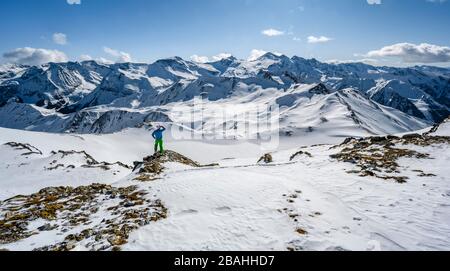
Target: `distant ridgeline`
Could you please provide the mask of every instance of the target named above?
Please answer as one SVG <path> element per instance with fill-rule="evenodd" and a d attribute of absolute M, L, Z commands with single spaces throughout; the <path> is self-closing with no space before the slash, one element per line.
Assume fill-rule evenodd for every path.
<path fill-rule="evenodd" d="M 282 108 L 280 117 L 282 133 L 294 135 L 300 130 L 308 128 L 310 132 L 324 128 L 330 129 L 344 127 L 349 125 L 373 134 L 410 131 L 423 128 L 438 123 L 450 115 L 450 69 L 425 66 L 409 68 L 376 67 L 360 63 L 336 64 L 322 63 L 314 59 L 309 60 L 298 57 L 287 57 L 268 53 L 253 61 L 239 60 L 233 57 L 210 63 L 197 63 L 184 60 L 178 57 L 160 60 L 152 64 L 125 63 L 108 65 L 91 61 L 82 62 L 50 63 L 42 66 L 0 65 L 0 127 L 52 132 L 97 133 L 110 133 L 152 122 L 173 122 L 170 112 L 173 105 L 190 103 L 195 97 L 201 97 L 206 103 L 225 104 L 261 102 L 278 104 Z"/>

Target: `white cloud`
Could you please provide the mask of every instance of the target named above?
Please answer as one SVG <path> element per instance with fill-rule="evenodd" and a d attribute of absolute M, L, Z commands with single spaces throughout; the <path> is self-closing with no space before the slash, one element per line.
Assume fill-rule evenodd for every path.
<path fill-rule="evenodd" d="M 256 60 L 267 53 L 267 51 L 257 49 L 253 49 L 250 54 L 249 59 L 248 57 L 248 61 L 252 61 Z"/>
<path fill-rule="evenodd" d="M 309 36 L 307 39 L 308 43 L 314 44 L 317 43 L 325 43 L 330 41 L 334 39 L 324 36 L 317 37 L 315 36 Z"/>
<path fill-rule="evenodd" d="M 367 3 L 370 5 L 378 5 L 382 4 L 382 0 L 367 0 Z"/>
<path fill-rule="evenodd" d="M 189 58 L 194 62 L 201 63 L 205 63 L 209 62 L 209 58 L 206 56 L 193 55 Z"/>
<path fill-rule="evenodd" d="M 81 0 L 67 0 L 67 3 L 70 5 L 80 5 L 81 4 Z"/>
<path fill-rule="evenodd" d="M 57 44 L 62 45 L 66 45 L 67 43 L 67 35 L 63 33 L 54 33 L 53 36 L 53 41 Z"/>
<path fill-rule="evenodd" d="M 94 59 L 89 55 L 85 54 L 83 54 L 78 58 L 82 61 L 89 61 Z"/>
<path fill-rule="evenodd" d="M 95 60 L 96 61 L 103 64 L 114 64 L 114 61 L 112 61 L 108 59 L 101 57 Z"/>
<path fill-rule="evenodd" d="M 298 37 L 294 37 L 293 40 L 294 41 L 298 42 L 302 41 L 302 39 Z"/>
<path fill-rule="evenodd" d="M 115 58 L 115 62 L 118 63 L 132 62 L 132 58 L 130 54 L 125 52 L 114 49 L 108 47 L 104 47 L 103 49 L 105 53 Z"/>
<path fill-rule="evenodd" d="M 18 48 L 10 52 L 3 53 L 3 58 L 8 62 L 27 65 L 39 65 L 44 64 L 50 62 L 64 62 L 68 61 L 66 54 L 58 50 L 40 49 L 28 47 Z"/>
<path fill-rule="evenodd" d="M 115 62 L 109 59 L 101 57 L 99 58 L 94 58 L 87 54 L 83 54 L 78 57 L 79 61 L 95 61 L 102 64 L 106 64 L 111 65 L 109 64 L 114 64 Z"/>
<path fill-rule="evenodd" d="M 206 56 L 193 55 L 189 58 L 193 61 L 199 63 L 205 63 L 219 61 L 223 59 L 228 58 L 232 56 L 232 54 L 228 53 L 220 53 L 220 54 L 213 56 L 210 58 Z"/>
<path fill-rule="evenodd" d="M 379 61 L 376 59 L 365 58 L 363 59 L 345 60 L 337 60 L 335 59 L 326 61 L 326 63 L 335 64 L 339 64 L 356 63 L 363 63 L 371 65 L 374 65 L 378 63 Z"/>
<path fill-rule="evenodd" d="M 266 36 L 270 37 L 281 36 L 285 34 L 285 32 L 283 31 L 278 30 L 271 28 L 269 29 L 263 30 L 261 33 Z"/>
<path fill-rule="evenodd" d="M 221 53 L 212 57 L 213 61 L 220 61 L 220 60 L 228 58 L 232 56 L 232 54 L 228 53 Z"/>
<path fill-rule="evenodd" d="M 439 63 L 450 62 L 450 47 L 434 45 L 430 44 L 424 43 L 418 45 L 410 43 L 398 43 L 390 46 L 386 46 L 378 50 L 374 50 L 367 53 L 367 57 L 393 57 L 401 59 L 404 63 Z"/>

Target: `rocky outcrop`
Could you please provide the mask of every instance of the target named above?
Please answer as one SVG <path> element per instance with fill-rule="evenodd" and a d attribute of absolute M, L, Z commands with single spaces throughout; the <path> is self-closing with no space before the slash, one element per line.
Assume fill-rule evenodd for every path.
<path fill-rule="evenodd" d="M 258 163 L 259 163 L 263 162 L 267 164 L 271 163 L 273 162 L 273 158 L 271 154 L 269 153 L 264 155 L 258 160 L 257 164 Z"/>
<path fill-rule="evenodd" d="M 450 137 L 431 136 L 415 134 L 408 134 L 401 138 L 396 136 L 376 137 L 363 138 L 359 139 L 351 138 L 346 139 L 339 147 L 342 148 L 337 154 L 331 155 L 331 158 L 344 162 L 353 164 L 359 169 L 347 172 L 353 174 L 358 174 L 363 177 L 369 176 L 387 180 L 393 180 L 399 183 L 405 183 L 408 178 L 400 175 L 400 166 L 397 161 L 402 158 L 430 159 L 430 154 L 420 152 L 410 149 L 402 147 L 407 145 L 426 146 L 438 144 L 450 144 Z M 426 174 L 422 172 L 421 176 L 430 176 L 430 174 Z"/>
<path fill-rule="evenodd" d="M 20 143 L 14 142 L 9 142 L 3 145 L 9 146 L 13 149 L 24 152 L 20 155 L 25 156 L 31 155 L 33 154 L 42 155 L 42 151 L 35 147 L 29 144 Z"/>
<path fill-rule="evenodd" d="M 63 168 L 72 169 L 76 167 L 73 165 L 67 165 L 61 162 L 60 161 L 68 157 L 78 155 L 86 162 L 79 167 L 86 168 L 97 168 L 102 169 L 106 171 L 111 169 L 111 167 L 116 166 L 121 167 L 127 169 L 132 169 L 132 167 L 123 163 L 119 161 L 114 163 L 104 162 L 100 162 L 94 159 L 91 155 L 84 151 L 61 151 L 61 150 L 57 152 L 53 151 L 51 153 L 52 157 L 53 155 L 54 160 L 50 163 L 48 167 L 45 167 L 46 170 L 55 170 L 59 168 Z"/>
<path fill-rule="evenodd" d="M 86 249 L 93 250 L 119 250 L 121 245 L 125 244 L 131 232 L 150 223 L 166 218 L 167 210 L 159 200 L 147 196 L 147 192 L 140 190 L 135 186 L 117 188 L 107 185 L 94 184 L 75 188 L 71 187 L 51 187 L 43 189 L 37 193 L 27 196 L 20 195 L 4 201 L 0 203 L 0 244 L 7 244 L 19 241 L 42 232 L 55 232 L 59 235 L 63 236 L 61 242 L 38 248 L 34 250 L 55 251 L 64 251 L 71 250 L 78 246 L 82 246 Z"/>
<path fill-rule="evenodd" d="M 299 151 L 297 152 L 290 157 L 290 161 L 293 161 L 296 157 L 304 155 L 311 158 L 312 156 L 312 154 L 306 151 Z"/>
<path fill-rule="evenodd" d="M 158 179 L 160 174 L 165 170 L 164 164 L 168 162 L 172 162 L 181 164 L 189 166 L 194 168 L 207 167 L 218 166 L 218 164 L 203 165 L 187 157 L 176 152 L 170 150 L 166 150 L 163 154 L 159 153 L 149 156 L 144 158 L 142 162 L 134 162 L 134 167 L 133 172 L 137 172 L 138 176 L 134 180 L 141 181 L 152 181 Z"/>

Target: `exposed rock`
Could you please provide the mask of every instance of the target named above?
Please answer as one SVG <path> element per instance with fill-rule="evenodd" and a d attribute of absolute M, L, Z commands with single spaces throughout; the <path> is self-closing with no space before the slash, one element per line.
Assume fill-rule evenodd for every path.
<path fill-rule="evenodd" d="M 283 197 L 287 198 L 287 202 L 291 205 L 292 203 L 291 208 L 285 208 L 281 210 L 279 210 L 280 212 L 286 214 L 292 221 L 296 226 L 295 231 L 298 234 L 303 236 L 308 234 L 308 233 L 303 227 L 299 221 L 301 216 L 303 215 L 299 214 L 297 209 L 295 206 L 295 200 L 300 198 L 302 193 L 302 191 L 300 190 L 296 190 L 295 193 L 289 194 L 291 195 L 285 194 L 284 193 Z M 292 242 L 291 246 L 288 247 L 288 250 L 295 251 L 302 250 L 301 246 L 296 246 L 295 243 L 297 242 Z M 314 213 L 310 215 L 310 217 L 314 217 L 322 215 L 322 213 L 318 212 L 314 212 Z"/>
<path fill-rule="evenodd" d="M 20 195 L 4 201 L 0 203 L 0 244 L 12 243 L 29 237 L 40 232 L 56 230 L 60 234 L 70 231 L 72 234 L 66 236 L 63 242 L 36 249 L 46 251 L 66 251 L 71 250 L 77 246 L 83 241 L 87 249 L 94 250 L 107 250 L 124 244 L 132 231 L 140 227 L 167 217 L 167 210 L 159 200 L 146 198 L 146 191 L 141 191 L 135 186 L 115 188 L 108 185 L 95 184 L 88 186 L 74 187 L 50 187 L 41 190 L 37 193 L 27 196 Z M 100 222 L 91 221 L 91 216 L 100 212 L 110 219 L 105 219 Z M 50 221 L 56 221 L 52 224 L 47 223 L 35 228 L 30 228 L 31 224 L 39 219 Z M 86 224 L 90 227 L 86 230 Z"/>
<path fill-rule="evenodd" d="M 351 174 L 358 174 L 363 177 L 369 176 L 387 180 L 393 180 L 399 183 L 405 183 L 408 178 L 403 176 L 398 175 L 400 166 L 397 162 L 398 159 L 403 157 L 421 159 L 430 159 L 430 154 L 422 153 L 409 149 L 397 148 L 396 145 L 408 145 L 427 146 L 437 144 L 450 144 L 450 137 L 431 136 L 415 134 L 409 134 L 400 138 L 395 136 L 379 137 L 372 137 L 358 140 L 353 138 L 346 139 L 339 147 L 343 148 L 339 153 L 330 156 L 332 158 L 344 162 L 355 164 L 360 170 L 347 171 Z M 424 173 L 420 176 L 426 176 Z"/>
<path fill-rule="evenodd" d="M 9 146 L 16 150 L 21 150 L 26 152 L 22 153 L 23 156 L 27 156 L 33 154 L 35 154 L 42 155 L 42 151 L 35 147 L 29 144 L 20 143 L 14 142 L 9 142 L 3 145 Z"/>
<path fill-rule="evenodd" d="M 385 137 L 371 137 L 369 138 L 372 145 L 373 144 L 386 144 L 387 142 L 387 138 Z"/>
<path fill-rule="evenodd" d="M 54 170 L 57 170 L 59 168 L 63 168 L 66 166 L 63 164 L 57 164 L 56 166 L 47 168 L 45 169 L 50 171 Z"/>
<path fill-rule="evenodd" d="M 139 175 L 134 179 L 142 182 L 153 181 L 159 178 L 159 175 L 165 170 L 164 163 L 173 162 L 182 164 L 197 168 L 202 167 L 206 167 L 219 166 L 219 164 L 202 165 L 197 162 L 182 155 L 174 151 L 166 150 L 163 154 L 157 153 L 151 156 L 145 157 L 142 162 L 134 162 L 134 167 L 133 172 L 138 171 Z"/>
<path fill-rule="evenodd" d="M 109 238 L 108 237 L 108 242 L 113 246 L 120 246 L 126 244 L 127 242 L 125 238 L 121 236 L 113 236 Z"/>
<path fill-rule="evenodd" d="M 402 139 L 407 140 L 422 138 L 422 135 L 418 134 L 406 134 L 408 135 L 404 135 L 402 138 Z"/>
<path fill-rule="evenodd" d="M 80 154 L 84 156 L 87 161 L 88 164 L 98 164 L 99 162 L 97 161 L 90 155 L 84 151 L 65 151 L 59 150 L 58 152 L 52 151 L 51 154 L 54 155 L 60 154 L 61 156 L 61 158 L 65 158 L 67 156 L 76 154 Z"/>
<path fill-rule="evenodd" d="M 389 140 L 399 140 L 400 138 L 396 136 L 390 135 L 388 135 L 387 138 Z"/>
<path fill-rule="evenodd" d="M 163 153 L 164 154 L 158 153 L 157 153 L 151 156 L 149 156 L 143 159 L 145 163 L 150 163 L 156 161 L 160 162 L 161 163 L 171 162 L 175 162 L 187 165 L 194 167 L 201 167 L 201 165 L 197 162 L 190 159 L 178 153 L 173 151 L 168 150 Z"/>
<path fill-rule="evenodd" d="M 269 164 L 267 163 L 271 163 L 273 162 L 273 158 L 271 154 L 268 153 L 268 154 L 263 155 L 258 161 L 257 163 L 259 163 L 263 161 L 264 163 Z"/>
<path fill-rule="evenodd" d="M 293 161 L 296 157 L 301 155 L 305 155 L 311 158 L 312 156 L 312 154 L 308 152 L 304 151 L 300 151 L 294 154 L 290 157 L 290 161 Z"/>
<path fill-rule="evenodd" d="M 41 231 L 50 231 L 55 229 L 58 228 L 58 225 L 44 224 L 46 225 L 44 225 L 40 227 L 38 227 L 38 230 Z"/>
<path fill-rule="evenodd" d="M 431 130 L 423 134 L 426 136 L 430 135 L 438 131 L 440 127 L 444 124 L 448 122 L 450 122 L 450 117 L 448 117 L 448 118 L 441 122 L 441 123 L 434 125 Z"/>
<path fill-rule="evenodd" d="M 69 170 L 77 168 L 75 165 L 67 165 L 59 163 L 59 160 L 71 155 L 79 155 L 83 156 L 84 160 L 85 160 L 86 164 L 79 166 L 82 168 L 90 168 L 94 169 L 98 168 L 107 171 L 111 170 L 111 167 L 116 166 L 122 167 L 126 169 L 131 169 L 132 167 L 127 165 L 120 162 L 111 163 L 105 162 L 99 162 L 90 155 L 84 151 L 59 151 L 57 152 L 53 151 L 50 153 L 54 156 L 59 156 L 49 164 L 50 166 L 44 168 L 50 171 L 61 169 L 68 171 L 66 172 L 70 172 Z M 112 173 L 115 175 L 118 173 L 114 172 Z"/>
<path fill-rule="evenodd" d="M 341 146 L 344 145 L 351 143 L 353 141 L 358 140 L 356 138 L 350 137 L 351 138 L 346 138 L 344 141 L 341 145 Z"/>
<path fill-rule="evenodd" d="M 67 251 L 69 251 L 75 248 L 76 247 L 76 243 L 75 241 L 71 241 L 64 244 L 64 249 Z"/>
<path fill-rule="evenodd" d="M 95 159 L 89 154 L 84 151 L 61 151 L 61 150 L 57 152 L 53 151 L 50 153 L 53 155 L 60 155 L 61 159 L 71 155 L 81 155 L 85 158 L 86 164 L 81 166 L 83 168 L 98 168 L 102 169 L 106 171 L 111 169 L 112 166 L 116 165 L 127 169 L 131 169 L 132 167 L 125 164 L 121 162 L 110 163 L 106 162 L 100 162 Z M 55 170 L 59 168 L 75 169 L 74 168 L 76 167 L 72 165 L 65 166 L 64 164 L 60 164 L 54 165 L 59 161 L 55 160 L 51 163 L 50 164 L 52 167 L 45 168 L 48 170 Z"/>
<path fill-rule="evenodd" d="M 436 177 L 436 175 L 435 174 L 427 173 L 423 172 L 425 171 L 419 170 L 411 170 L 414 172 L 419 173 L 418 176 L 419 177 Z"/>

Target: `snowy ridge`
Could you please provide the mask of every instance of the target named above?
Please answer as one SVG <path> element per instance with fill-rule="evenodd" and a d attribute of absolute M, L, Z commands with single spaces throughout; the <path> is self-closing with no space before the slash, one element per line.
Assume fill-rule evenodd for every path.
<path fill-rule="evenodd" d="M 1 157 L 0 170 L 2 176 L 9 176 L 12 178 L 4 179 L 1 184 L 2 188 L 0 194 L 3 199 L 19 194 L 26 193 L 32 193 L 49 186 L 55 186 L 76 185 L 91 184 L 92 182 L 107 183 L 111 183 L 127 175 L 130 169 L 125 164 L 119 163 L 112 163 L 98 162 L 91 156 L 83 151 L 61 151 L 45 154 L 37 148 L 29 144 L 12 142 L 6 142 L 0 146 Z"/>
<path fill-rule="evenodd" d="M 158 117 L 151 117 L 163 108 L 167 111 L 178 104 L 200 97 L 209 102 L 234 103 L 252 103 L 259 102 L 258 96 L 250 94 L 258 92 L 266 97 L 268 92 L 284 106 L 299 104 L 306 98 L 312 99 L 325 93 L 313 93 L 308 97 L 304 97 L 299 93 L 294 93 L 299 85 L 320 85 L 330 93 L 339 92 L 346 89 L 352 89 L 360 94 L 357 100 L 366 99 L 366 104 L 374 103 L 398 110 L 379 110 L 376 114 L 390 111 L 389 116 L 385 116 L 383 126 L 390 126 L 384 131 L 403 132 L 406 125 L 387 121 L 391 117 L 405 119 L 401 112 L 410 116 L 408 125 L 413 123 L 409 131 L 439 122 L 449 116 L 450 96 L 450 78 L 448 69 L 428 67 L 398 68 L 372 66 L 360 63 L 338 64 L 338 65 L 322 63 L 314 59 L 306 59 L 268 53 L 251 62 L 230 57 L 216 62 L 202 64 L 184 60 L 178 57 L 159 60 L 151 64 L 127 63 L 105 65 L 93 61 L 60 63 L 51 63 L 37 67 L 6 65 L 0 69 L 0 125 L 9 128 L 54 132 L 103 133 L 115 132 L 141 124 L 140 121 L 161 121 Z M 110 117 L 118 112 L 128 112 L 133 109 L 139 121 L 129 121 L 127 117 Z M 113 119 L 107 126 L 101 127 L 96 126 L 101 118 Z M 367 124 L 364 129 L 376 134 L 383 131 Z M 373 111 L 359 112 L 361 117 L 372 115 Z M 29 114 L 16 115 L 21 110 L 32 111 Z M 98 114 L 99 108 L 104 114 Z"/>
<path fill-rule="evenodd" d="M 448 136 L 450 133 L 450 118 L 446 119 L 446 120 L 439 124 L 434 126 L 428 133 L 432 135 L 439 136 Z"/>

